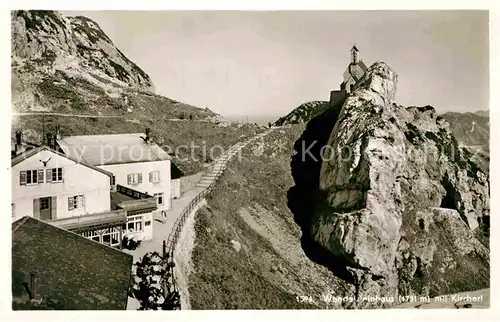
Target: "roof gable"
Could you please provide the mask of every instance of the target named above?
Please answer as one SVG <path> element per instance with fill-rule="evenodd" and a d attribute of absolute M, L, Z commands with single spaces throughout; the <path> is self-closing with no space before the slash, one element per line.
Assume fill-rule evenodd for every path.
<path fill-rule="evenodd" d="M 52 149 L 46 146 L 42 146 L 37 148 L 31 149 L 12 158 L 11 161 L 11 166 L 13 167 L 18 164 L 28 159 L 42 151 L 48 151 L 55 154 L 59 156 L 70 160 L 78 164 L 85 166 L 94 170 L 102 173 L 112 178 L 113 174 L 110 172 L 89 164 L 80 161 L 76 158 L 59 152 Z"/>
<path fill-rule="evenodd" d="M 68 231 L 30 217 L 24 217 L 12 224 L 12 291 L 14 300 L 25 297 L 26 292 L 22 284 L 34 272 L 36 279 L 36 292 L 42 299 L 41 307 L 32 307 L 28 304 L 13 304 L 14 309 L 35 309 L 95 310 L 97 309 L 122 310 L 126 309 L 133 257 L 128 254 L 93 241 Z"/>
<path fill-rule="evenodd" d="M 358 64 L 362 69 L 364 72 L 368 70 L 368 68 L 362 60 L 359 60 Z"/>

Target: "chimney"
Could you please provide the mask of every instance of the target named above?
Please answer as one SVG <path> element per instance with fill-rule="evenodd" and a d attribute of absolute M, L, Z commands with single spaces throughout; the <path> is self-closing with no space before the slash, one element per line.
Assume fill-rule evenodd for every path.
<path fill-rule="evenodd" d="M 22 132 L 21 130 L 17 130 L 15 133 L 16 142 L 15 145 L 15 151 L 16 153 L 21 152 L 22 144 Z"/>
<path fill-rule="evenodd" d="M 53 142 L 52 146 L 53 144 L 52 148 L 55 150 L 57 150 L 57 145 L 58 147 L 57 142 L 57 134 L 55 135 L 53 135 Z"/>
<path fill-rule="evenodd" d="M 151 136 L 150 138 L 151 131 L 150 128 L 146 128 L 145 131 L 146 137 L 145 141 L 146 139 L 146 143 L 150 143 Z"/>
<path fill-rule="evenodd" d="M 46 133 L 46 145 L 51 148 L 53 149 L 54 147 L 54 143 L 53 134 L 49 132 L 50 133 Z"/>
<path fill-rule="evenodd" d="M 61 138 L 60 130 L 60 126 L 58 125 L 56 125 L 55 131 L 56 135 L 55 133 L 56 140 L 60 140 Z"/>

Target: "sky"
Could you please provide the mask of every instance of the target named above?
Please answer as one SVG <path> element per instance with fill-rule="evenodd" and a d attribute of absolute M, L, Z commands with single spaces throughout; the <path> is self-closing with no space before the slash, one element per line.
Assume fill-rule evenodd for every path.
<path fill-rule="evenodd" d="M 66 15 L 82 15 L 95 20 L 119 49 L 151 76 L 157 94 L 200 107 L 206 107 L 227 117 L 283 116 L 304 102 L 315 100 L 329 100 L 329 91 L 338 89 L 342 79 L 342 75 L 350 60 L 350 49 L 355 42 L 360 51 L 359 56 L 368 66 L 377 61 L 384 61 L 399 75 L 396 102 L 405 105 L 433 105 L 438 112 L 453 111 L 461 112 L 489 109 L 489 43 L 487 11 L 167 11 L 66 11 Z"/>

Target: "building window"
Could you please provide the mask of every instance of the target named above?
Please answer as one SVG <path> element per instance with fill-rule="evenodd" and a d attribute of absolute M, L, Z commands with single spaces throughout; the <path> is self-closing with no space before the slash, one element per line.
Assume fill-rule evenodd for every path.
<path fill-rule="evenodd" d="M 119 235 L 119 230 L 115 227 L 111 227 L 113 228 L 106 228 L 102 230 L 87 231 L 80 233 L 80 235 L 91 240 L 104 244 L 111 246 L 117 246 L 120 244 Z"/>
<path fill-rule="evenodd" d="M 11 203 L 12 214 L 12 218 L 16 217 L 15 216 L 15 204 L 13 203 Z"/>
<path fill-rule="evenodd" d="M 160 182 L 160 171 L 154 171 L 149 173 L 149 182 L 158 183 Z"/>
<path fill-rule="evenodd" d="M 36 170 L 28 170 L 24 173 L 26 173 L 25 177 L 26 179 L 25 184 L 37 184 L 38 182 L 38 171 Z M 23 175 L 22 173 L 25 171 L 21 171 L 21 183 L 22 185 L 23 177 L 22 179 Z"/>
<path fill-rule="evenodd" d="M 131 174 L 128 174 L 127 177 L 127 184 L 130 185 L 141 184 L 142 182 L 142 173 L 135 173 Z"/>
<path fill-rule="evenodd" d="M 101 243 L 111 246 L 116 246 L 120 244 L 119 234 L 119 230 L 118 229 L 113 227 L 114 228 L 108 228 L 103 230 L 102 233 L 102 239 Z"/>
<path fill-rule="evenodd" d="M 154 193 L 154 197 L 156 198 L 158 206 L 159 205 L 163 205 L 164 201 L 164 193 Z"/>
<path fill-rule="evenodd" d="M 68 210 L 71 210 L 85 207 L 85 200 L 84 195 L 76 195 L 78 196 L 73 196 L 68 198 Z"/>
<path fill-rule="evenodd" d="M 127 220 L 127 229 L 129 233 L 138 232 L 142 232 L 143 230 L 143 217 L 141 214 L 140 216 L 128 217 Z"/>
<path fill-rule="evenodd" d="M 50 202 L 49 200 L 51 199 L 47 198 L 40 198 L 40 211 L 44 210 L 48 210 L 50 206 Z"/>
<path fill-rule="evenodd" d="M 44 181 L 44 173 L 45 173 L 44 169 L 39 169 L 38 172 L 38 181 L 39 183 L 43 183 Z"/>
<path fill-rule="evenodd" d="M 63 180 L 63 169 L 61 168 L 52 168 L 46 170 L 46 182 L 62 182 Z"/>
<path fill-rule="evenodd" d="M 62 168 L 53 168 L 51 169 L 52 175 L 52 182 L 61 182 L 63 181 L 63 177 Z"/>

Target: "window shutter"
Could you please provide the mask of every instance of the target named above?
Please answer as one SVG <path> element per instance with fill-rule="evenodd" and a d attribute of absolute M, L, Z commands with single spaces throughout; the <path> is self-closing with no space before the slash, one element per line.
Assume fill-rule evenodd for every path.
<path fill-rule="evenodd" d="M 156 171 L 157 175 L 157 182 L 160 182 L 160 171 Z"/>
<path fill-rule="evenodd" d="M 68 210 L 73 210 L 74 208 L 74 199 L 73 197 L 69 197 L 68 200 Z"/>
<path fill-rule="evenodd" d="M 82 202 L 82 207 L 85 207 L 85 195 L 83 195 L 81 196 Z"/>
<path fill-rule="evenodd" d="M 53 220 L 57 219 L 57 197 L 51 197 L 51 220 Z"/>
<path fill-rule="evenodd" d="M 150 172 L 149 175 L 149 182 L 153 182 L 153 172 Z"/>
<path fill-rule="evenodd" d="M 33 217 L 37 219 L 40 219 L 40 208 L 39 199 L 37 198 L 35 199 L 33 199 Z"/>
<path fill-rule="evenodd" d="M 52 182 L 52 169 L 47 169 L 46 172 L 46 182 L 49 183 L 47 182 Z"/>
<path fill-rule="evenodd" d="M 46 172 L 42 169 L 39 169 L 38 172 L 38 181 L 39 183 L 43 183 L 44 181 L 44 172 Z"/>
<path fill-rule="evenodd" d="M 132 176 L 133 175 L 129 174 L 127 176 L 127 184 L 130 185 L 132 180 L 131 181 L 132 177 Z"/>
<path fill-rule="evenodd" d="M 138 182 L 139 184 L 142 183 L 142 173 L 138 173 Z"/>
<path fill-rule="evenodd" d="M 26 185 L 26 171 L 20 171 L 20 185 Z"/>

